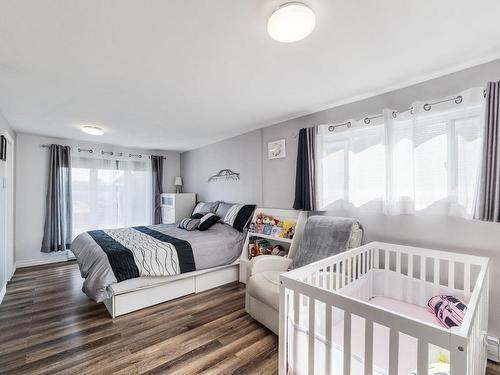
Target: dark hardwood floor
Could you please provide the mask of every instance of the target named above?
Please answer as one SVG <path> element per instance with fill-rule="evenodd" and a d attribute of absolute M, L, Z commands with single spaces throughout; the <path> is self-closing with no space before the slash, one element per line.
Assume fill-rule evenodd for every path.
<path fill-rule="evenodd" d="M 6 295 L 0 307 L 0 373 L 5 374 L 182 374 L 277 374 L 277 337 L 247 315 L 244 310 L 244 285 L 235 283 L 203 293 L 182 298 L 133 313 L 112 320 L 102 304 L 96 304 L 81 292 L 82 280 L 75 262 L 19 269 L 8 286 Z M 500 375 L 499 367 L 491 365 L 488 374 Z"/>
<path fill-rule="evenodd" d="M 215 374 L 231 373 L 246 374 L 271 374 L 277 372 L 277 337 L 246 314 L 244 308 L 244 285 L 236 283 L 159 305 L 112 320 L 103 305 L 95 303 L 81 292 L 82 280 L 75 262 L 67 262 L 51 265 L 18 269 L 7 289 L 7 293 L 0 307 L 0 373 L 5 374 L 144 374 L 194 374 L 198 373 Z"/>

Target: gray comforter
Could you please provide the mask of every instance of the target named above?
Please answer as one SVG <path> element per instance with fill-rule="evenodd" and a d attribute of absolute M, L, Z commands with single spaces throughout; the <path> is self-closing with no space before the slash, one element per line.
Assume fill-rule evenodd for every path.
<path fill-rule="evenodd" d="M 162 225 L 149 226 L 148 228 L 175 238 L 188 241 L 192 249 L 196 270 L 207 269 L 232 263 L 240 256 L 245 238 L 244 234 L 225 224 L 217 223 L 208 230 L 204 231 L 188 231 L 178 228 L 174 225 Z M 99 302 L 111 297 L 113 292 L 110 286 L 118 282 L 109 261 L 108 256 L 89 233 L 85 232 L 77 236 L 71 246 L 71 250 L 75 255 L 80 268 L 81 274 L 84 279 L 83 290 L 89 297 Z M 141 276 L 170 276 L 176 272 L 162 267 L 163 272 L 146 273 L 148 268 L 143 268 L 138 264 Z M 126 248 L 138 247 L 138 240 L 127 244 Z M 129 229 L 122 229 L 121 236 L 127 235 Z M 136 257 L 135 264 L 140 263 Z M 172 244 L 166 244 L 171 248 Z"/>

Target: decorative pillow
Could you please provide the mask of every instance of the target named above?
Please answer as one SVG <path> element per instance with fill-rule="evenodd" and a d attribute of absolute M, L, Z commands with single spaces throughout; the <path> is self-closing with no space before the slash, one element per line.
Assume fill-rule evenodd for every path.
<path fill-rule="evenodd" d="M 219 203 L 218 201 L 214 202 L 198 202 L 193 211 L 192 214 L 193 215 L 197 213 L 200 213 L 204 215 L 211 212 L 211 213 L 215 213 L 218 207 Z"/>
<path fill-rule="evenodd" d="M 220 202 L 219 203 L 219 204 L 215 213 L 215 214 L 221 218 L 221 221 L 222 223 L 229 209 L 235 205 L 234 203 Z"/>
<path fill-rule="evenodd" d="M 250 205 L 232 204 L 222 203 L 226 206 L 222 206 L 221 210 L 217 210 L 217 214 L 224 214 L 224 216 L 221 216 L 222 222 L 231 226 L 238 231 L 242 232 L 248 223 L 255 209 L 256 205 Z"/>
<path fill-rule="evenodd" d="M 438 295 L 431 298 L 428 302 L 428 310 L 436 316 L 439 322 L 443 327 L 448 328 L 461 325 L 465 314 L 467 309 L 467 305 L 462 301 L 455 297 L 447 295 Z"/>
<path fill-rule="evenodd" d="M 218 222 L 220 218 L 216 215 L 213 213 L 207 213 L 207 214 L 203 216 L 200 220 L 198 227 L 199 230 L 202 231 L 209 229 L 212 226 Z"/>
<path fill-rule="evenodd" d="M 177 226 L 179 228 L 184 229 L 188 231 L 192 231 L 196 229 L 200 223 L 200 219 L 192 218 L 185 218 L 180 221 Z"/>
<path fill-rule="evenodd" d="M 190 217 L 193 219 L 201 219 L 204 215 L 205 214 L 199 213 L 195 213 Z"/>

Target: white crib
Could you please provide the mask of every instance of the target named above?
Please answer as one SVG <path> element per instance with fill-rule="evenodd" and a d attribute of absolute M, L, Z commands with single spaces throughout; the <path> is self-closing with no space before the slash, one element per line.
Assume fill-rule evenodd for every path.
<path fill-rule="evenodd" d="M 451 375 L 484 375 L 487 361 L 486 340 L 488 313 L 488 259 L 476 256 L 376 242 L 368 244 L 281 275 L 279 355 L 280 375 L 325 374 L 409 374 L 428 375 L 430 363 L 444 364 Z M 468 305 L 462 326 L 446 329 L 435 323 L 435 317 L 425 309 L 428 298 L 440 294 L 455 295 Z"/>

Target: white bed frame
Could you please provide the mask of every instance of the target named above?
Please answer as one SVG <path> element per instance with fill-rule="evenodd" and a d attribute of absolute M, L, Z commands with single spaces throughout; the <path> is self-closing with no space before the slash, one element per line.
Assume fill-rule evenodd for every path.
<path fill-rule="evenodd" d="M 114 318 L 138 310 L 194 293 L 198 293 L 229 283 L 239 280 L 239 261 L 232 264 L 203 270 L 186 273 L 171 277 L 166 283 L 156 284 L 151 286 L 118 293 L 103 302 L 112 318 Z"/>
<path fill-rule="evenodd" d="M 377 323 L 390 329 L 388 375 L 397 375 L 398 363 L 406 358 L 399 358 L 399 332 L 418 339 L 416 358 L 418 375 L 428 375 L 429 345 L 434 345 L 449 351 L 450 375 L 484 375 L 487 356 L 486 336 L 488 315 L 488 259 L 469 255 L 376 242 L 369 244 L 280 275 L 280 304 L 279 373 L 284 375 L 288 372 L 287 363 L 293 363 L 293 349 L 288 351 L 287 346 L 293 348 L 295 344 L 287 331 L 291 324 L 299 324 L 299 314 L 308 312 L 308 337 L 305 350 L 301 347 L 301 354 L 307 357 L 308 374 L 330 374 L 331 356 L 327 355 L 319 363 L 315 353 L 315 315 L 315 306 L 324 306 L 326 316 L 332 316 L 332 311 L 342 310 L 344 319 L 343 374 L 349 375 L 351 371 L 351 320 L 354 315 L 365 319 L 364 364 L 364 374 L 373 374 L 373 324 Z M 365 301 L 380 292 L 390 297 L 422 306 L 431 295 L 450 294 L 464 299 L 468 306 L 462 326 L 448 329 L 433 325 L 378 307 Z M 324 336 L 327 342 L 332 341 L 332 319 L 326 319 Z M 353 298 L 352 290 L 363 291 Z"/>

